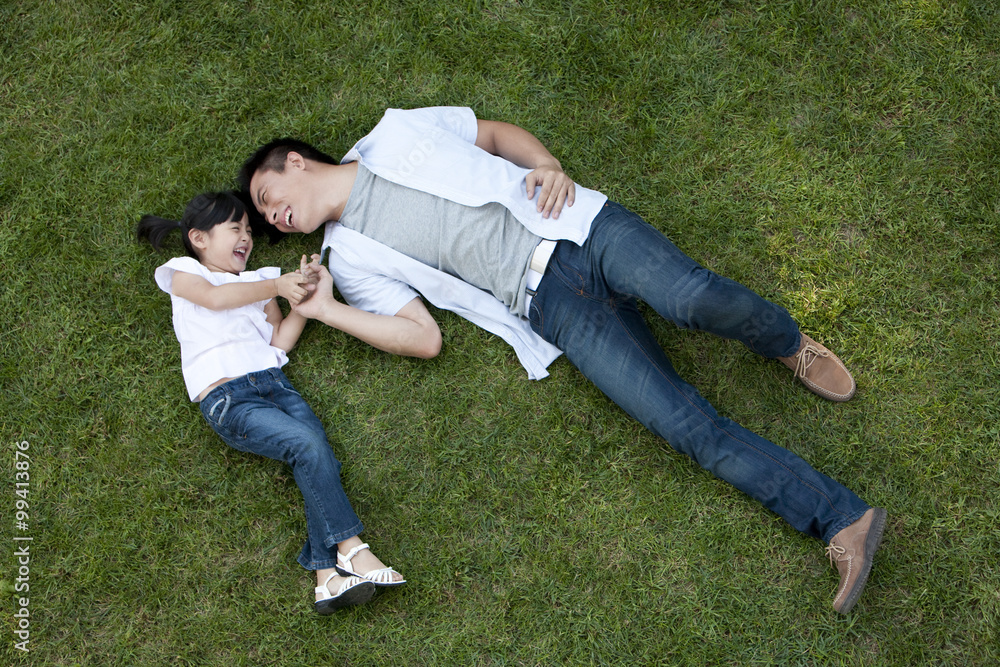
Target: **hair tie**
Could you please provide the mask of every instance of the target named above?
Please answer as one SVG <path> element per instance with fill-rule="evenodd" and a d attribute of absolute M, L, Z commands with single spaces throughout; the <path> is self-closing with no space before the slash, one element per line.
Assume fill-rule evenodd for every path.
<path fill-rule="evenodd" d="M 178 221 L 177 223 L 177 227 L 182 229 L 183 227 L 183 221 Z"/>

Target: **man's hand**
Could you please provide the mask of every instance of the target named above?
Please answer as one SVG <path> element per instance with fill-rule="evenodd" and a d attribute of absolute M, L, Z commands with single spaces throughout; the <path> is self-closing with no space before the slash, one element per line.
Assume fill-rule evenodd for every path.
<path fill-rule="evenodd" d="M 305 264 L 305 256 L 302 257 L 300 270 L 304 275 L 308 274 L 316 277 L 316 282 L 313 290 L 309 292 L 310 296 L 293 305 L 294 311 L 310 319 L 316 319 L 322 316 L 325 309 L 331 302 L 336 302 L 333 296 L 333 279 L 326 267 L 319 263 L 320 255 L 312 254 L 312 260 L 309 264 Z"/>
<path fill-rule="evenodd" d="M 534 199 L 536 186 L 539 190 L 536 209 L 542 213 L 543 218 L 547 218 L 551 215 L 554 219 L 558 219 L 564 204 L 571 207 L 575 200 L 575 184 L 561 168 L 557 161 L 553 164 L 547 164 L 537 168 L 526 176 L 526 193 L 529 200 Z"/>
<path fill-rule="evenodd" d="M 293 306 L 293 311 L 307 318 L 317 320 L 357 338 L 381 350 L 395 354 L 430 359 L 440 352 L 442 340 L 439 328 L 419 297 L 415 297 L 392 316 L 375 314 L 352 307 L 335 299 L 333 295 L 333 279 L 327 268 L 320 264 L 320 255 L 314 254 L 306 270 L 316 273 L 319 279 L 313 297 L 306 303 Z"/>
<path fill-rule="evenodd" d="M 522 128 L 505 122 L 479 119 L 475 145 L 491 154 L 499 156 L 521 167 L 533 170 L 526 176 L 526 195 L 529 200 L 534 199 L 536 188 L 540 188 L 537 201 L 537 210 L 546 218 L 558 218 L 564 205 L 572 206 L 575 200 L 575 184 L 564 172 L 559 162 L 536 137 Z"/>

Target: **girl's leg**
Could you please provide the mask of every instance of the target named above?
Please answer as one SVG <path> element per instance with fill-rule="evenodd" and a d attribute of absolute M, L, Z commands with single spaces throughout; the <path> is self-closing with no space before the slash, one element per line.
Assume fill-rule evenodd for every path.
<path fill-rule="evenodd" d="M 304 498 L 308 536 L 298 561 L 308 570 L 332 569 L 336 564 L 336 544 L 357 535 L 364 529 L 343 490 L 340 480 L 340 462 L 335 458 L 319 421 L 279 370 L 269 369 L 234 380 L 213 390 L 202 402 L 202 411 L 206 419 L 227 444 L 239 450 L 286 462 L 292 469 L 294 478 Z"/>
<path fill-rule="evenodd" d="M 304 400 L 293 400 L 288 402 L 283 406 L 286 411 L 307 426 L 311 428 L 326 441 L 325 431 L 320 421 L 315 415 Z M 385 564 L 368 549 L 364 549 L 357 552 L 352 561 L 353 571 L 363 575 L 369 572 L 386 568 Z M 337 543 L 337 552 L 343 555 L 349 554 L 350 550 L 364 543 L 360 537 L 354 535 Z M 317 569 L 317 578 L 325 581 L 334 568 Z M 402 581 L 403 577 L 398 572 L 392 571 L 392 577 L 393 581 Z M 304 546 L 304 558 L 309 558 L 305 551 L 309 545 Z M 286 379 L 283 383 L 286 387 L 291 388 Z M 330 584 L 340 580 L 336 577 Z M 339 473 L 337 480 L 339 486 Z"/>

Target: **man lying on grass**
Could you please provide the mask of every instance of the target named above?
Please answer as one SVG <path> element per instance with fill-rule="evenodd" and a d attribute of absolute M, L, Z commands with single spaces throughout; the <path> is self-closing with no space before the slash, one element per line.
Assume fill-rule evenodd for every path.
<path fill-rule="evenodd" d="M 616 404 L 705 469 L 761 502 L 801 532 L 828 542 L 826 551 L 841 576 L 833 607 L 844 614 L 854 606 L 866 583 L 885 526 L 886 510 L 869 506 L 846 487 L 813 469 L 802 459 L 720 415 L 694 388 L 679 377 L 637 309 L 638 298 L 680 327 L 706 331 L 744 343 L 752 351 L 785 364 L 812 391 L 829 400 L 847 401 L 855 391 L 854 379 L 835 355 L 799 330 L 787 311 L 743 286 L 699 266 L 652 226 L 600 193 L 575 184 L 535 136 L 511 124 L 477 119 L 471 109 L 445 107 L 387 111 L 381 122 L 339 162 L 310 145 L 284 138 L 263 146 L 244 164 L 239 176 L 242 189 L 269 225 L 269 234 L 310 233 L 325 224 L 324 248 L 330 248 L 329 271 L 349 306 L 335 300 L 325 270 L 315 297 L 296 310 L 391 353 L 428 358 L 440 353 L 441 333 L 417 293 L 439 308 L 451 310 L 508 341 L 532 379 L 546 377 L 546 368 L 561 352 Z"/>

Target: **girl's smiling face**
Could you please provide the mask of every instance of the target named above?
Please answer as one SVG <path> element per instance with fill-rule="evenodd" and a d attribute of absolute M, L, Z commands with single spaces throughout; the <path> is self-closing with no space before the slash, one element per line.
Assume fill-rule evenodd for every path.
<path fill-rule="evenodd" d="M 200 262 L 211 271 L 238 274 L 246 270 L 247 262 L 253 246 L 253 242 L 247 216 L 245 215 L 240 219 L 217 224 L 207 231 L 191 230 L 191 241 L 197 250 Z"/>

